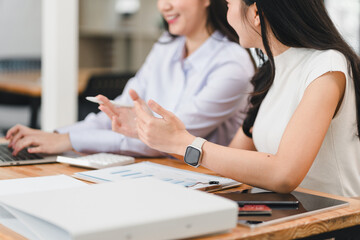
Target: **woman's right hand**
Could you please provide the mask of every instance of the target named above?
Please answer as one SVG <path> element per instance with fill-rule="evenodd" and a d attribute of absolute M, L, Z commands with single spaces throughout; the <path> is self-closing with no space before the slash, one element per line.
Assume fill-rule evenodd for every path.
<path fill-rule="evenodd" d="M 72 150 L 72 147 L 70 139 L 69 134 L 48 133 L 40 130 L 32 129 L 22 125 L 16 125 L 9 130 L 6 135 L 6 139 L 9 140 L 9 147 L 13 148 L 13 155 L 17 155 L 22 149 L 27 148 L 29 153 L 34 153 L 57 154 Z"/>
<path fill-rule="evenodd" d="M 190 134 L 186 129 L 184 123 L 172 113 L 166 110 L 154 101 L 152 99 L 147 103 L 151 110 L 160 115 L 163 118 L 158 118 L 153 116 L 146 111 L 144 104 L 146 105 L 137 95 L 137 97 L 131 94 L 134 101 L 135 106 L 135 110 L 137 117 L 137 129 L 140 140 L 141 140 L 150 147 L 160 151 L 180 155 L 184 155 L 187 146 L 196 138 Z"/>

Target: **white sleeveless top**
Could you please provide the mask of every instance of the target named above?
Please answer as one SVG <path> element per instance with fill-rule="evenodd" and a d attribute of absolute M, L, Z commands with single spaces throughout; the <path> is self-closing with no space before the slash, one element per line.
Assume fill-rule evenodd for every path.
<path fill-rule="evenodd" d="M 354 86 L 353 80 L 348 71 L 348 65 L 344 55 L 334 50 L 320 51 L 311 49 L 291 48 L 275 58 L 276 73 L 274 83 L 262 103 L 259 110 L 253 129 L 253 140 L 258 151 L 267 153 L 276 154 L 284 131 L 310 83 L 325 73 L 333 71 L 339 71 L 344 73 L 346 77 L 346 86 L 344 98 L 339 110 L 333 119 L 327 133 L 323 143 L 311 168 L 307 175 L 300 185 L 302 187 L 319 191 L 344 196 L 360 196 L 360 141 L 357 135 L 356 104 Z"/>

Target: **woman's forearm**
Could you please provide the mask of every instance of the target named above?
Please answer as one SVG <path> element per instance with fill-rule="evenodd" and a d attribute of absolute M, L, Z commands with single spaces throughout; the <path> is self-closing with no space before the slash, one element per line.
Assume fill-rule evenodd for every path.
<path fill-rule="evenodd" d="M 288 164 L 286 164 L 284 160 L 275 155 L 226 147 L 214 144 L 210 142 L 206 142 L 203 147 L 203 154 L 202 165 L 207 168 L 220 174 L 241 182 L 254 186 L 271 190 L 278 192 L 290 192 L 298 186 L 304 177 L 302 173 L 294 173 L 297 171 Z"/>

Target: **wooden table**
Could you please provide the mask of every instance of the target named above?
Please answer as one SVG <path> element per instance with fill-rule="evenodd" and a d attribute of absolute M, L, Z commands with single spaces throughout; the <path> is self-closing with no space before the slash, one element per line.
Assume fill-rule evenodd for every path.
<path fill-rule="evenodd" d="M 304 189 L 296 189 L 299 191 L 335 198 L 347 201 L 351 204 L 347 207 L 322 213 L 270 226 L 262 227 L 252 230 L 243 226 L 239 226 L 227 233 L 223 234 L 210 236 L 201 238 L 206 240 L 215 239 L 286 239 L 303 238 L 319 234 L 330 232 L 355 226 L 360 224 L 360 201 L 355 199 L 334 196 Z M 55 164 L 30 165 L 28 166 L 0 167 L 0 179 L 9 179 L 42 176 L 47 176 L 61 174 L 72 175 L 73 173 L 86 170 L 81 168 L 74 167 L 64 164 Z M 209 174 L 215 174 L 209 170 L 201 167 L 197 169 L 192 168 L 177 160 L 169 159 L 136 159 L 137 163 L 144 160 L 179 168 L 189 170 L 195 170 L 198 172 Z M 23 237 L 0 225 L 0 239 L 13 240 L 25 239 Z M 231 189 L 231 191 L 242 189 L 248 186 L 242 186 L 237 189 Z"/>
<path fill-rule="evenodd" d="M 41 75 L 40 71 L 29 71 L 25 72 L 18 72 L 0 73 L 0 90 L 32 97 L 41 97 Z M 111 71 L 111 69 L 106 69 L 100 68 L 98 69 L 79 69 L 79 80 L 78 91 L 79 93 L 83 92 L 87 84 L 90 77 L 95 74 L 99 74 Z"/>
<path fill-rule="evenodd" d="M 31 112 L 30 127 L 36 128 L 38 110 L 40 106 L 41 90 L 41 75 L 40 71 L 26 71 L 22 72 L 14 72 L 0 73 L 0 91 L 8 92 L 13 94 L 17 94 L 30 97 L 31 100 L 30 103 Z M 92 75 L 111 72 L 111 69 L 98 68 L 96 69 L 79 69 L 78 88 L 78 94 L 82 93 L 85 89 L 87 85 L 88 81 Z"/>

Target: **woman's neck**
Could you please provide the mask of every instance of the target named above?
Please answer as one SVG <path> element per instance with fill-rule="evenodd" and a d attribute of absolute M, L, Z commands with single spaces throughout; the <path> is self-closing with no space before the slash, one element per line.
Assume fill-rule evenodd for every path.
<path fill-rule="evenodd" d="M 274 57 L 275 57 L 281 54 L 290 48 L 290 47 L 287 46 L 283 44 L 278 41 L 277 42 L 277 43 L 272 45 L 271 50 L 272 52 Z"/>
<path fill-rule="evenodd" d="M 290 47 L 283 44 L 278 40 L 276 38 L 273 34 L 269 34 L 269 43 L 271 51 L 274 57 L 275 57 L 281 54 L 290 48 Z M 264 47 L 262 46 L 261 50 L 267 55 L 267 54 Z"/>
<path fill-rule="evenodd" d="M 188 36 L 186 36 L 185 49 L 185 54 L 184 58 L 186 58 L 196 51 L 210 36 L 209 30 L 205 27 L 200 30 L 202 31 L 197 31 L 197 32 Z"/>

